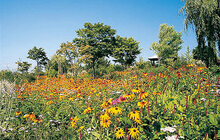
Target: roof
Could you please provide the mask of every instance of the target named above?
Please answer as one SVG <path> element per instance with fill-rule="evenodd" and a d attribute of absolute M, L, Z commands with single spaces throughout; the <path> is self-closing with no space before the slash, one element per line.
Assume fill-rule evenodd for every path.
<path fill-rule="evenodd" d="M 156 55 L 152 56 L 147 58 L 150 60 L 158 60 L 160 58 Z"/>

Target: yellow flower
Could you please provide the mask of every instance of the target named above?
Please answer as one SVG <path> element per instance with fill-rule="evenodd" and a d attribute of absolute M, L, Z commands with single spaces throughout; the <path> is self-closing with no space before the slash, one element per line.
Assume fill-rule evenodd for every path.
<path fill-rule="evenodd" d="M 40 123 L 44 121 L 41 119 L 35 119 L 34 121 L 36 124 L 36 122 Z"/>
<path fill-rule="evenodd" d="M 74 127 L 78 121 L 79 119 L 78 120 L 77 116 L 73 119 L 72 120 L 71 124 L 72 126 L 73 127 Z"/>
<path fill-rule="evenodd" d="M 31 114 L 27 114 L 22 117 L 27 119 L 25 120 L 30 120 L 28 121 L 33 120 L 34 121 L 36 117 L 35 116 L 33 113 Z"/>
<path fill-rule="evenodd" d="M 65 95 L 61 95 L 60 97 L 59 95 L 59 100 L 61 100 L 65 99 Z"/>
<path fill-rule="evenodd" d="M 137 117 L 137 119 L 136 117 L 134 121 L 139 124 L 141 124 L 141 120 L 140 117 Z"/>
<path fill-rule="evenodd" d="M 68 98 L 69 99 L 67 100 L 74 101 L 74 98 L 70 98 L 72 97 Z"/>
<path fill-rule="evenodd" d="M 132 89 L 132 92 L 135 93 L 139 93 L 140 91 L 136 89 Z"/>
<path fill-rule="evenodd" d="M 90 113 L 92 113 L 90 112 L 94 109 L 90 107 L 88 107 L 84 110 L 83 114 Z"/>
<path fill-rule="evenodd" d="M 23 112 L 20 111 L 16 112 L 16 116 L 20 115 L 20 114 Z"/>
<path fill-rule="evenodd" d="M 33 113 L 29 115 L 29 119 L 34 121 L 36 117 L 35 116 Z"/>
<path fill-rule="evenodd" d="M 129 98 L 134 98 L 136 96 L 133 94 L 127 94 L 122 97 L 124 97 L 128 99 L 128 98 L 131 99 Z"/>
<path fill-rule="evenodd" d="M 112 100 L 114 99 L 110 98 L 109 100 L 104 102 L 101 106 L 101 107 L 106 108 L 108 108 L 111 104 L 112 106 Z"/>
<path fill-rule="evenodd" d="M 161 95 L 161 93 L 159 92 L 153 91 L 153 94 L 156 95 Z"/>
<path fill-rule="evenodd" d="M 47 102 L 46 101 L 46 105 L 49 105 L 53 103 L 53 101 L 51 100 Z"/>
<path fill-rule="evenodd" d="M 138 129 L 136 128 L 130 128 L 128 132 L 131 137 L 131 138 L 135 138 L 138 137 L 138 136 L 140 133 Z"/>
<path fill-rule="evenodd" d="M 113 114 L 117 116 L 118 114 L 122 114 L 122 109 L 119 107 L 113 107 L 109 109 L 109 111 L 112 115 Z"/>
<path fill-rule="evenodd" d="M 115 134 L 117 139 L 120 139 L 124 137 L 125 135 L 125 133 L 123 129 L 121 128 L 117 130 Z"/>
<path fill-rule="evenodd" d="M 147 104 L 147 102 L 145 101 L 141 101 L 143 102 L 138 102 L 138 105 L 140 108 L 144 108 Z"/>
<path fill-rule="evenodd" d="M 110 119 L 109 115 L 106 113 L 105 114 L 100 116 L 100 120 L 106 120 Z"/>
<path fill-rule="evenodd" d="M 101 126 L 103 126 L 105 128 L 110 126 L 111 122 L 109 119 L 104 119 L 100 121 Z"/>
<path fill-rule="evenodd" d="M 26 114 L 22 117 L 25 118 L 27 118 L 25 119 L 29 118 L 30 114 Z"/>
<path fill-rule="evenodd" d="M 139 94 L 139 97 L 141 100 L 145 98 L 149 95 L 147 92 L 143 92 Z"/>
<path fill-rule="evenodd" d="M 77 133 L 83 129 L 84 127 L 85 126 L 81 126 L 77 131 Z"/>
<path fill-rule="evenodd" d="M 138 111 L 133 111 L 128 114 L 128 115 L 130 119 L 135 120 L 135 119 L 140 117 L 140 115 Z"/>

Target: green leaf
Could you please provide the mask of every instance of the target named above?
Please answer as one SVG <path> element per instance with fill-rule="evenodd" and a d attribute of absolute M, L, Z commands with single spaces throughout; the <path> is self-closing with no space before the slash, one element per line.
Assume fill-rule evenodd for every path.
<path fill-rule="evenodd" d="M 216 125 L 214 126 L 218 125 L 218 122 L 215 116 L 210 114 L 209 115 L 209 121 L 213 124 L 211 125 Z"/>

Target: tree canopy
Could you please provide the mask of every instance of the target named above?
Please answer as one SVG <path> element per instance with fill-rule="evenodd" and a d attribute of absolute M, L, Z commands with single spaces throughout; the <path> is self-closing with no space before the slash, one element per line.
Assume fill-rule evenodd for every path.
<path fill-rule="evenodd" d="M 138 54 L 140 54 L 141 49 L 139 47 L 139 42 L 138 42 L 131 37 L 129 38 L 117 36 L 116 38 L 115 45 L 113 51 L 113 57 L 116 59 L 113 61 L 118 62 L 124 66 L 124 67 L 127 66 L 132 65 L 135 61 L 136 58 Z"/>
<path fill-rule="evenodd" d="M 163 24 L 160 26 L 159 37 L 159 42 L 153 42 L 151 47 L 151 51 L 152 50 L 160 57 L 162 62 L 166 62 L 164 61 L 168 58 L 174 58 L 178 56 L 178 52 L 182 47 L 181 45 L 183 42 L 181 38 L 182 37 L 181 32 L 177 32 L 175 31 L 173 26 L 168 26 L 167 24 Z"/>
<path fill-rule="evenodd" d="M 18 65 L 17 70 L 23 73 L 24 72 L 28 72 L 29 67 L 30 69 L 31 64 L 29 64 L 29 63 L 25 61 L 21 62 L 22 61 L 17 61 L 16 64 Z"/>
<path fill-rule="evenodd" d="M 113 45 L 114 36 L 117 30 L 111 29 L 111 27 L 102 23 L 97 23 L 93 24 L 89 23 L 85 23 L 83 28 L 76 31 L 78 37 L 73 40 L 74 44 L 78 47 L 80 48 L 80 53 L 81 55 L 90 56 L 86 58 L 90 60 L 86 62 L 90 62 L 93 69 L 94 77 L 95 75 L 95 65 L 100 58 L 107 57 L 111 54 Z"/>
<path fill-rule="evenodd" d="M 45 49 L 39 48 L 39 49 L 35 46 L 34 48 L 29 50 L 28 53 L 28 57 L 26 57 L 36 61 L 37 63 L 37 72 L 38 72 L 40 68 L 41 68 L 47 64 L 49 59 L 48 59 L 44 50 Z"/>

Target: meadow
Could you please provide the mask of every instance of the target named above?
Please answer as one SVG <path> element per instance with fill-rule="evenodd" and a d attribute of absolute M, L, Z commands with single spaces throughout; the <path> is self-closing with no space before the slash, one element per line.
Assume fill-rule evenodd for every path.
<path fill-rule="evenodd" d="M 171 68 L 156 68 L 148 70 L 128 70 L 120 72 L 115 72 L 107 74 L 102 78 L 94 78 L 86 74 L 81 74 L 76 78 L 72 78 L 65 75 L 60 75 L 56 77 L 38 76 L 34 82 L 25 81 L 21 84 L 16 84 L 5 82 L 1 82 L 1 123 L 0 134 L 2 139 L 104 139 L 207 139 L 217 139 L 220 137 L 219 122 L 220 113 L 219 86 L 219 77 L 216 76 L 205 67 L 201 67 L 191 64 L 177 69 Z"/>

